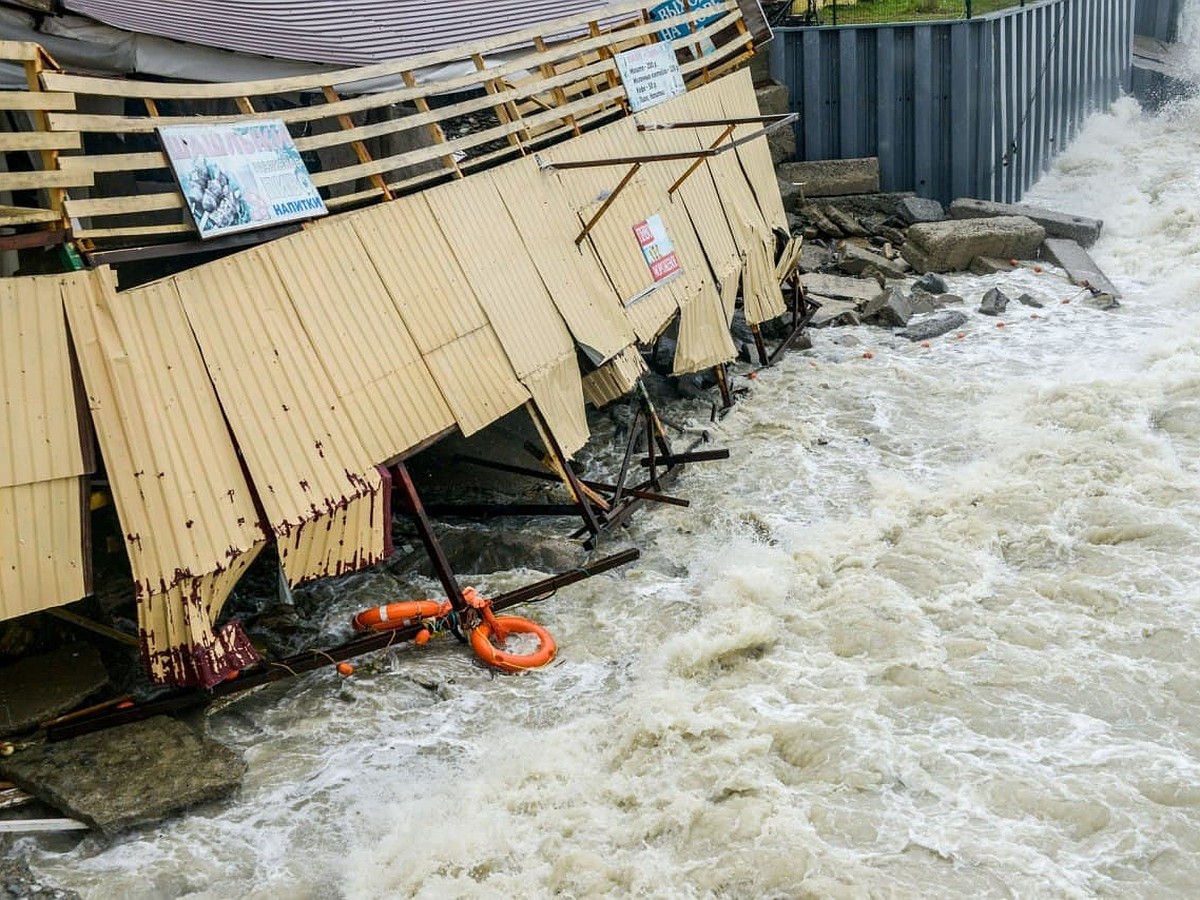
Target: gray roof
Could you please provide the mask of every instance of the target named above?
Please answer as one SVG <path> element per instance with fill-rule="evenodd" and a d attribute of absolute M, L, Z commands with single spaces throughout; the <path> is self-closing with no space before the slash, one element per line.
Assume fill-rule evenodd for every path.
<path fill-rule="evenodd" d="M 241 52 L 321 63 L 359 65 L 403 58 L 500 35 L 603 7 L 611 0 L 393 0 L 64 0 L 63 5 L 69 10 L 125 30 Z"/>

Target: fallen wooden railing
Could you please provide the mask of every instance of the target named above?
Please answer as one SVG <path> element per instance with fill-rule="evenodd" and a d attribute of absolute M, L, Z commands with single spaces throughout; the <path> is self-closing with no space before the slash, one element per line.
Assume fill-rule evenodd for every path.
<path fill-rule="evenodd" d="M 629 112 L 615 60 L 616 53 L 656 41 L 663 30 L 686 25 L 689 34 L 673 42 L 686 82 L 703 83 L 744 62 L 753 52 L 753 40 L 735 0 L 652 22 L 640 3 L 627 2 L 467 46 L 362 68 L 262 81 L 221 84 L 147 82 L 63 74 L 37 45 L 0 41 L 0 58 L 22 62 L 29 77 L 30 91 L 0 93 L 0 108 L 31 113 L 31 130 L 0 134 L 0 150 L 25 150 L 40 157 L 40 170 L 0 173 L 0 192 L 38 191 L 38 203 L 0 208 L 0 226 L 41 226 L 65 231 L 85 249 L 194 239 L 196 232 L 154 130 L 161 126 L 271 119 L 285 121 L 299 151 L 312 161 L 312 178 L 332 212 L 386 199 L 484 168 Z M 470 64 L 472 72 L 421 84 L 421 71 L 454 63 Z M 446 131 L 463 117 L 483 115 L 490 120 L 453 137 Z M 384 142 L 416 136 L 424 145 L 395 151 Z M 505 50 L 502 64 L 487 69 L 484 55 Z M 88 111 L 121 101 L 125 115 Z M 551 44 L 548 36 L 580 31 L 584 36 Z M 394 105 L 405 104 L 407 114 L 395 116 Z M 702 56 L 699 47 L 709 41 L 712 49 Z M 697 24 L 716 15 L 720 18 L 702 27 Z"/>

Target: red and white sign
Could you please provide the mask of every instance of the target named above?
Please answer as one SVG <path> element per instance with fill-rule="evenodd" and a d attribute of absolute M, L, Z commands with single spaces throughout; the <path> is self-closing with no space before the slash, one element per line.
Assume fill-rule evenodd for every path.
<path fill-rule="evenodd" d="M 636 224 L 633 229 L 654 281 L 657 284 L 678 273 L 681 269 L 678 258 L 660 216 L 655 214 Z"/>

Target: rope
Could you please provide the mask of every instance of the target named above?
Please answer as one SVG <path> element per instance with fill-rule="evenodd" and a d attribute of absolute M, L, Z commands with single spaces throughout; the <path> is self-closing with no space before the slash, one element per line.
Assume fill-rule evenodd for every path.
<path fill-rule="evenodd" d="M 1012 158 L 1019 153 L 1019 139 L 1027 125 L 1035 104 L 1042 94 L 1045 79 L 1051 60 L 1058 48 L 1061 39 L 1063 27 L 1070 5 L 1064 5 L 1056 26 L 1055 35 L 1042 66 L 1034 89 L 1030 94 L 1023 117 L 1015 130 L 1012 140 L 1007 151 L 993 164 L 990 174 L 993 178 L 998 167 L 1008 165 Z"/>

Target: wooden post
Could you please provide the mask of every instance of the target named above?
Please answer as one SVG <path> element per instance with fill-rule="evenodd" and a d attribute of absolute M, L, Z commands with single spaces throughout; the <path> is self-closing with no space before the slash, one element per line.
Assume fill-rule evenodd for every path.
<path fill-rule="evenodd" d="M 456 179 L 460 179 L 465 176 L 453 155 L 446 155 L 441 157 L 444 166 L 452 171 Z M 444 131 L 439 122 L 431 122 L 427 127 L 435 143 L 440 144 L 447 143 Z M 414 99 L 414 105 L 420 113 L 430 113 L 430 107 L 425 97 L 418 97 Z M 416 87 L 416 81 L 411 71 L 406 71 L 401 74 L 406 86 L 411 88 Z"/>
<path fill-rule="evenodd" d="M 30 91 L 41 92 L 40 74 L 43 70 L 45 57 L 40 47 L 32 60 L 26 60 L 23 64 L 27 84 Z M 54 188 L 46 188 L 51 210 L 60 216 L 60 223 L 64 228 L 67 224 L 64 209 L 65 189 L 60 187 Z M 51 149 L 39 151 L 43 170 L 54 171 L 58 169 L 58 151 Z M 30 112 L 36 130 L 40 132 L 50 132 L 49 121 L 45 111 L 38 110 Z M 47 227 L 58 227 L 48 223 Z"/>
<path fill-rule="evenodd" d="M 560 85 L 551 90 L 556 104 L 560 106 L 566 106 L 569 102 L 565 92 Z M 570 126 L 575 136 L 580 136 L 582 131 L 574 115 L 569 113 L 562 121 Z M 551 78 L 557 74 L 557 69 L 553 64 L 545 63 L 538 66 L 543 78 Z M 541 53 L 547 53 L 547 46 L 543 37 L 539 36 L 534 39 L 535 48 Z"/>
<path fill-rule="evenodd" d="M 360 164 L 366 164 L 373 161 L 364 142 L 359 139 L 351 143 Z M 393 197 L 382 174 L 377 173 L 369 177 L 371 181 L 380 192 L 385 200 L 391 200 Z M 327 103 L 335 103 L 341 100 L 340 96 L 332 86 L 323 86 L 322 91 Z M 339 125 L 343 130 L 351 131 L 356 127 L 349 115 L 341 114 L 337 117 Z"/>

